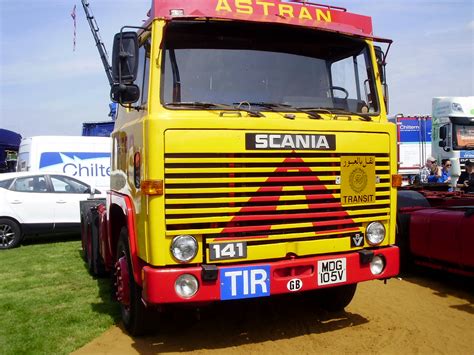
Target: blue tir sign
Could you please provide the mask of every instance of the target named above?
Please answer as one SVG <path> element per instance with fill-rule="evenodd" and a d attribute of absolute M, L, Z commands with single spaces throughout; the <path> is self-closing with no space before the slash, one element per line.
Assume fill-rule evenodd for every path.
<path fill-rule="evenodd" d="M 221 290 L 221 300 L 225 300 L 251 298 L 259 297 L 270 296 L 270 265 L 264 266 L 240 267 L 222 269 L 220 274 Z"/>
<path fill-rule="evenodd" d="M 110 160 L 111 154 L 104 152 L 95 153 L 93 152 L 46 152 L 41 154 L 40 160 L 39 169 L 43 170 L 60 171 L 71 176 L 86 177 L 110 177 Z"/>

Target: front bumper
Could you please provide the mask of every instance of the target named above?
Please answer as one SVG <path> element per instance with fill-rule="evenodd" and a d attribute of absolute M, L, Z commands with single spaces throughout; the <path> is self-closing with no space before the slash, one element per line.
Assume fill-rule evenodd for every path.
<path fill-rule="evenodd" d="M 203 267 L 199 266 L 176 268 L 157 268 L 146 266 L 142 269 L 143 289 L 142 297 L 147 304 L 194 303 L 234 299 L 262 297 L 293 292 L 299 292 L 377 279 L 386 279 L 396 276 L 399 271 L 399 248 L 394 246 L 369 250 L 376 256 L 381 256 L 385 261 L 385 267 L 381 273 L 377 275 L 372 274 L 367 256 L 358 251 L 344 253 L 301 258 L 293 258 L 282 260 L 248 264 L 234 264 L 217 267 L 217 278 L 213 281 L 204 281 Z M 199 281 L 199 289 L 195 295 L 188 299 L 184 299 L 177 295 L 174 287 L 176 279 L 183 274 L 191 274 Z M 336 265 L 344 266 L 344 274 L 342 268 L 337 269 Z M 326 270 L 318 270 L 323 264 Z M 330 265 L 334 265 L 335 269 L 331 271 Z M 333 283 L 332 277 L 337 280 Z M 337 262 L 329 263 L 333 260 Z"/>

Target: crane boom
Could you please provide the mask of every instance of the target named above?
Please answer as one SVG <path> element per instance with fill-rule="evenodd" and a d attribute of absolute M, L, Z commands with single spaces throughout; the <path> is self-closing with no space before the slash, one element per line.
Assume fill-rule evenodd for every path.
<path fill-rule="evenodd" d="M 88 22 L 93 36 L 103 65 L 110 85 L 112 86 L 114 82 L 112 76 L 112 68 L 110 64 L 108 55 L 104 44 L 101 38 L 99 33 L 99 29 L 96 21 L 90 9 L 90 5 L 87 0 L 81 0 L 86 16 Z"/>

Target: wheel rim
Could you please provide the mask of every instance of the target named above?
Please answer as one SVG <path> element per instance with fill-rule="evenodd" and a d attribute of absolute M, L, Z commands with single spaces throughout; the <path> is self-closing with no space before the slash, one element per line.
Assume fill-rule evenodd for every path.
<path fill-rule="evenodd" d="M 0 224 L 0 246 L 3 247 L 7 247 L 11 245 L 14 241 L 15 237 L 15 233 L 10 225 L 6 224 Z"/>
<path fill-rule="evenodd" d="M 123 306 L 126 311 L 129 311 L 130 305 L 130 286 L 128 264 L 126 256 L 124 255 L 116 262 L 115 267 L 116 284 L 117 290 L 116 295 L 118 300 Z"/>

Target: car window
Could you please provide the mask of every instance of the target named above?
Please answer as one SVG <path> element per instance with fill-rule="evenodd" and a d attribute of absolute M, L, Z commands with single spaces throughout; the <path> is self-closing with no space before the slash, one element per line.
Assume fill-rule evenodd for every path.
<path fill-rule="evenodd" d="M 74 179 L 68 177 L 62 176 L 51 176 L 51 180 L 53 187 L 54 192 L 65 193 L 87 193 L 90 191 L 90 187 L 86 184 Z"/>
<path fill-rule="evenodd" d="M 10 186 L 13 180 L 14 179 L 10 179 L 6 180 L 0 181 L 0 188 L 8 189 Z"/>
<path fill-rule="evenodd" d="M 48 192 L 48 188 L 45 176 L 32 176 L 20 178 L 17 178 L 9 190 L 20 192 L 36 192 L 34 193 L 43 192 Z"/>

